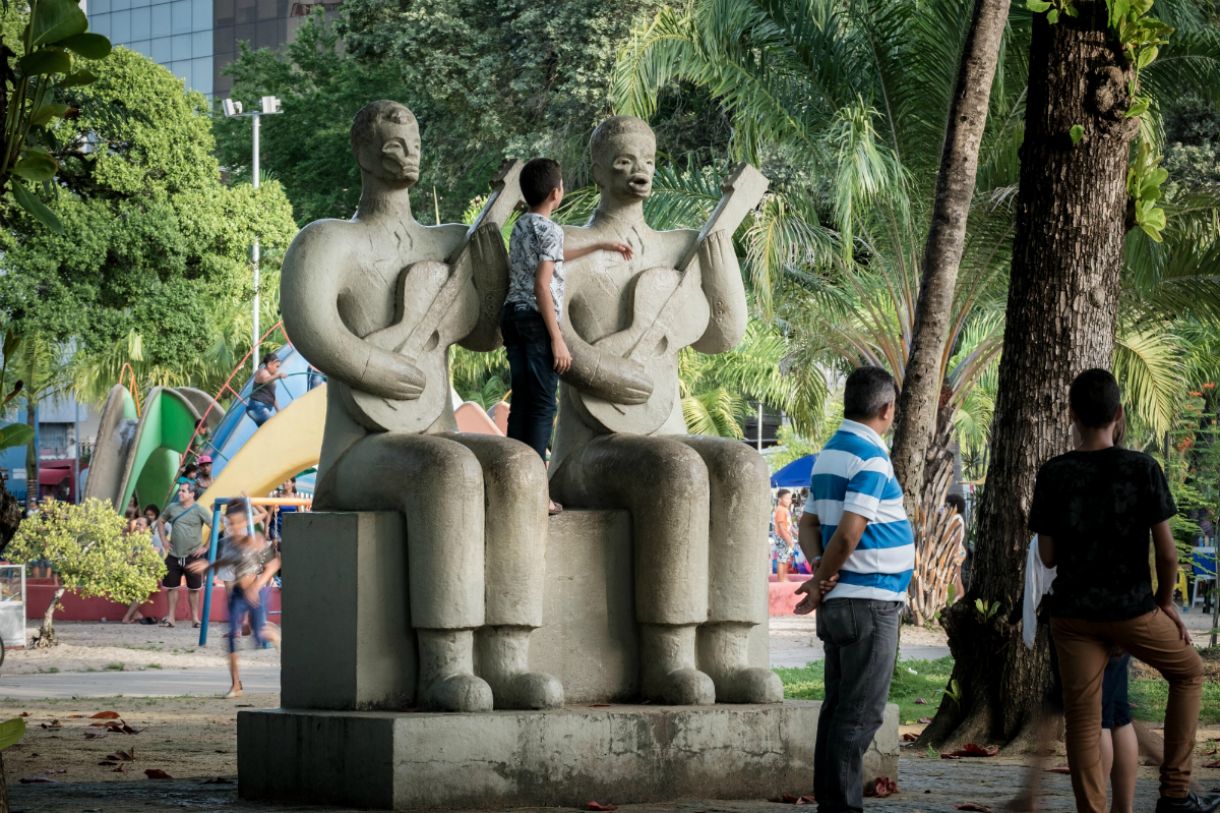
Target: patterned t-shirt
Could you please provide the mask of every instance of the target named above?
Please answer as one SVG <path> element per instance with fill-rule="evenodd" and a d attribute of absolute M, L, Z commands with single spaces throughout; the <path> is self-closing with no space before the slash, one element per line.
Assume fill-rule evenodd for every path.
<path fill-rule="evenodd" d="M 548 260 L 554 262 L 554 271 L 549 288 L 555 305 L 557 319 L 561 317 L 565 291 L 563 258 L 564 250 L 564 236 L 562 228 L 551 220 L 539 214 L 525 213 L 518 219 L 511 233 L 509 254 L 510 268 L 507 303 L 527 305 L 535 310 L 539 310 L 535 290 L 535 281 L 539 264 Z"/>
<path fill-rule="evenodd" d="M 1126 620 L 1153 611 L 1156 606 L 1151 584 L 1150 553 L 1151 527 L 1175 515 L 1177 510 L 1161 467 L 1146 454 L 1116 447 L 1094 451 L 1075 451 L 1053 458 L 1042 466 L 1037 477 L 1029 519 L 1029 530 L 1053 539 L 1057 572 L 1049 602 L 1050 615 L 1091 620 Z"/>

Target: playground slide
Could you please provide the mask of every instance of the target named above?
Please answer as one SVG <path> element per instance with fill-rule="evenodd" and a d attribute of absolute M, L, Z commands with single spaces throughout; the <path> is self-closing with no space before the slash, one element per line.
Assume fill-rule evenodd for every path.
<path fill-rule="evenodd" d="M 123 385 L 116 385 L 110 390 L 101 415 L 100 424 L 84 490 L 84 497 L 107 500 L 117 507 L 123 504 L 121 488 L 132 443 L 135 436 L 138 419 L 135 404 L 128 390 Z"/>
<path fill-rule="evenodd" d="M 216 497 L 234 497 L 245 491 L 254 496 L 266 495 L 287 479 L 318 464 L 326 411 L 326 385 L 322 384 L 296 398 L 249 437 L 227 461 L 220 473 L 214 475 L 213 483 L 201 497 L 200 501 L 209 511 Z"/>
<path fill-rule="evenodd" d="M 134 495 L 141 507 L 151 503 L 160 506 L 172 492 L 183 453 L 187 448 L 200 416 L 190 401 L 174 389 L 157 387 L 150 392 L 145 402 L 143 411 L 130 452 L 126 457 L 126 465 L 116 508 L 122 511 Z"/>

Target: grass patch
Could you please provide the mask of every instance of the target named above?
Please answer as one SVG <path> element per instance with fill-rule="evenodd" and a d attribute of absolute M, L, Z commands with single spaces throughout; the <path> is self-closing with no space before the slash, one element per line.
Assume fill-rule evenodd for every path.
<path fill-rule="evenodd" d="M 51 674 L 55 674 L 60 672 L 60 668 L 53 666 L 40 670 L 41 672 Z"/>
<path fill-rule="evenodd" d="M 115 662 L 113 663 L 107 664 L 104 668 L 105 671 L 118 671 L 120 672 L 125 670 L 125 664 L 120 662 Z"/>
<path fill-rule="evenodd" d="M 931 717 L 939 706 L 944 691 L 952 674 L 953 660 L 950 656 L 936 660 L 905 660 L 899 662 L 891 687 L 889 699 L 900 707 L 899 719 L 904 724 L 914 724 L 922 717 Z M 819 700 L 824 697 L 824 662 L 818 661 L 801 668 L 781 668 L 775 670 L 785 687 L 785 697 L 792 699 L 810 699 Z M 921 699 L 926 700 L 926 704 L 917 703 Z"/>
<path fill-rule="evenodd" d="M 904 724 L 914 724 L 921 718 L 934 716 L 952 673 L 953 658 L 946 657 L 938 660 L 908 660 L 899 662 L 891 688 L 889 699 L 900 706 L 900 721 Z M 1131 671 L 1130 698 L 1134 718 L 1158 723 L 1164 720 L 1168 691 L 1167 683 L 1160 678 L 1138 677 L 1142 670 L 1137 667 Z M 824 664 L 820 660 L 802 668 L 783 668 L 775 670 L 784 684 L 786 698 L 822 700 L 824 696 Z M 1220 681 L 1209 679 L 1204 681 L 1200 723 L 1207 725 L 1220 724 Z M 920 698 L 927 700 L 927 705 L 915 703 Z"/>
<path fill-rule="evenodd" d="M 161 664 L 157 663 L 149 663 L 146 668 L 149 669 L 161 670 L 163 668 Z"/>

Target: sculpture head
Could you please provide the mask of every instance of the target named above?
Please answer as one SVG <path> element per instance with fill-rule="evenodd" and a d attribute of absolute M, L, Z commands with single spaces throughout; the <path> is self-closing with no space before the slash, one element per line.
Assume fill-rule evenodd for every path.
<path fill-rule="evenodd" d="M 358 112 L 353 121 L 350 133 L 350 142 L 358 164 L 363 172 L 392 186 L 411 187 L 419 180 L 421 145 L 418 123 L 414 115 L 404 104 L 386 100 L 379 100 L 368 104 Z"/>
<path fill-rule="evenodd" d="M 645 121 L 637 117 L 619 116 L 605 120 L 595 129 L 590 140 L 590 154 L 594 178 L 604 200 L 622 203 L 640 202 L 650 194 L 655 167 L 656 142 L 654 133 Z"/>

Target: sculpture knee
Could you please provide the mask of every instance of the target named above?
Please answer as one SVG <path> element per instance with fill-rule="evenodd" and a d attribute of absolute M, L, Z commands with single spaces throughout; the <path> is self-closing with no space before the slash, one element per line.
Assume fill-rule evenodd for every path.
<path fill-rule="evenodd" d="M 534 450 L 522 443 L 511 441 L 496 442 L 494 451 L 483 460 L 483 476 L 488 489 L 495 489 L 514 500 L 529 500 L 532 495 L 547 494 L 547 469 Z"/>
<path fill-rule="evenodd" d="M 708 469 L 698 452 L 679 442 L 657 439 L 650 450 L 651 454 L 627 461 L 627 466 L 648 472 L 649 476 L 645 479 L 625 479 L 618 487 L 632 490 L 642 503 L 669 508 L 676 504 L 688 504 L 701 500 L 706 501 L 708 496 Z M 663 487 L 655 488 L 653 482 L 658 481 Z"/>

